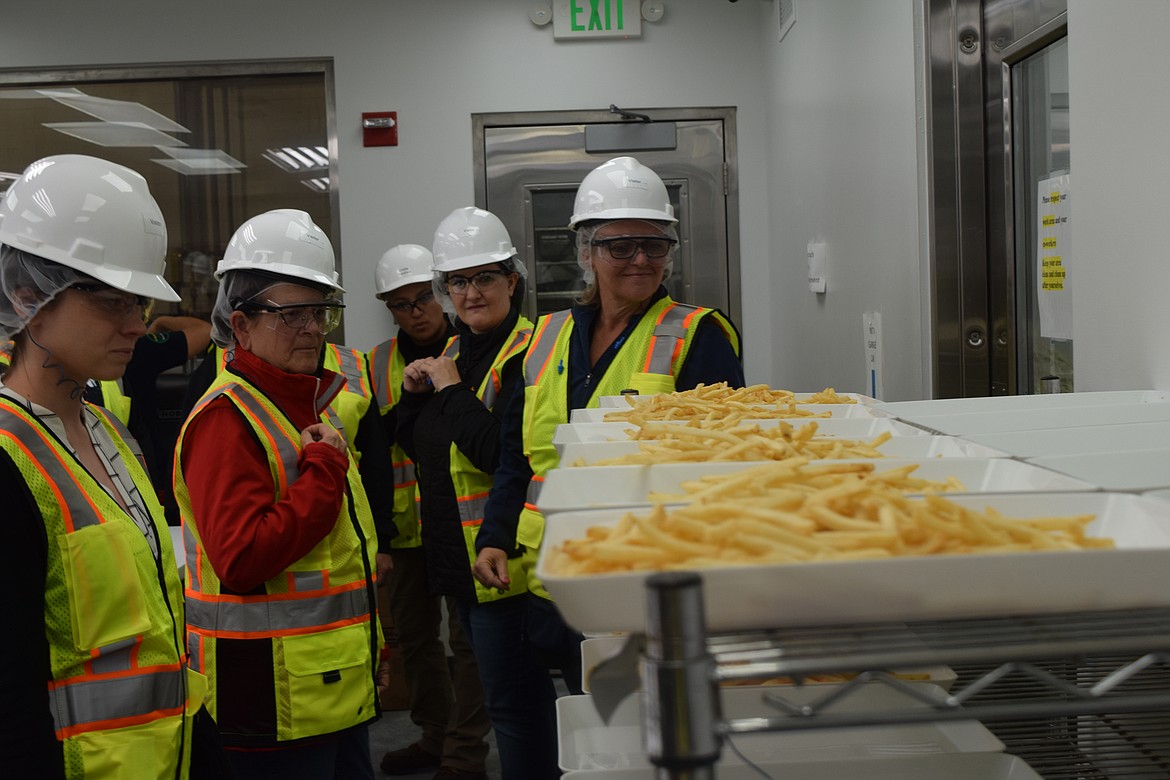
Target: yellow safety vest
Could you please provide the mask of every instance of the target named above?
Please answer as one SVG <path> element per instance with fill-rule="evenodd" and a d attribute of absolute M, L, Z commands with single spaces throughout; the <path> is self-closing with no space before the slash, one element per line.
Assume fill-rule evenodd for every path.
<path fill-rule="evenodd" d="M 481 471 L 452 443 L 450 447 L 451 475 L 470 564 L 477 559 L 476 538 L 482 525 L 485 505 L 492 485 L 492 476 Z M 527 348 L 532 336 L 532 322 L 521 316 L 495 357 L 487 374 L 475 393 L 487 409 L 493 410 L 501 387 L 503 370 L 506 363 Z M 511 590 L 503 591 L 485 588 L 479 581 L 474 582 L 478 602 L 482 603 L 521 594 L 526 591 L 527 571 L 535 567 L 538 550 L 534 547 L 524 550 L 520 556 L 508 559 L 508 575 L 512 584 Z M 454 336 L 449 341 L 443 354 L 453 359 L 457 358 L 459 336 Z"/>
<path fill-rule="evenodd" d="M 568 359 L 574 322 L 569 309 L 540 317 L 530 347 L 524 361 L 525 399 L 522 429 L 523 447 L 534 475 L 529 485 L 527 498 L 518 522 L 517 543 L 538 548 L 544 532 L 544 518 L 536 508 L 545 473 L 559 465 L 559 456 L 552 442 L 556 426 L 568 421 Z M 709 315 L 720 325 L 738 354 L 739 344 L 734 327 L 716 310 L 677 303 L 666 295 L 650 307 L 619 349 L 611 365 L 594 388 L 586 407 L 597 407 L 599 397 L 619 394 L 626 389 L 635 389 L 642 395 L 674 392 L 677 375 L 685 361 L 701 320 Z M 531 576 L 528 589 L 547 598 L 545 589 Z"/>
<path fill-rule="evenodd" d="M 395 441 L 391 446 L 394 478 L 393 516 L 398 532 L 390 546 L 395 549 L 414 548 L 421 546 L 421 528 L 419 516 L 419 496 L 414 465 L 400 446 Z M 405 362 L 397 343 L 397 338 L 393 338 L 375 347 L 367 356 L 371 370 L 373 395 L 379 406 L 380 413 L 385 416 L 398 401 L 397 393 L 402 386 Z"/>
<path fill-rule="evenodd" d="M 372 403 L 373 396 L 369 378 L 366 357 L 361 351 L 331 343 L 326 343 L 323 367 L 343 376 L 346 380 L 345 387 L 334 399 L 329 408 L 330 418 L 335 426 L 343 430 L 346 440 L 355 456 L 360 462 L 361 454 L 354 447 L 360 422 Z"/>
<path fill-rule="evenodd" d="M 68 778 L 187 778 L 190 759 L 191 717 L 202 703 L 207 681 L 185 667 L 182 593 L 169 532 L 147 475 L 124 442 L 125 430 L 101 407 L 90 405 L 120 451 L 124 464 L 152 516 L 159 554 L 158 562 L 142 532 L 116 501 L 78 463 L 75 457 L 35 416 L 9 399 L 0 398 L 0 444 L 26 481 L 43 518 L 48 540 L 44 631 L 49 643 L 52 680 L 48 683 L 48 697 L 57 737 L 63 744 L 65 773 Z"/>
<path fill-rule="evenodd" d="M 374 576 L 377 541 L 372 517 L 354 457 L 349 456 L 348 487 L 334 529 L 308 554 L 265 583 L 263 595 L 224 595 L 220 580 L 206 557 L 182 469 L 182 446 L 188 426 L 213 399 L 223 396 L 232 402 L 266 448 L 276 501 L 284 498 L 299 474 L 300 434 L 264 394 L 246 380 L 222 371 L 195 407 L 181 431 L 175 457 L 175 495 L 181 513 L 187 557 L 186 611 L 191 665 L 207 675 L 210 685 L 208 709 L 215 717 L 220 696 L 232 694 L 217 690 L 217 639 L 265 639 L 272 641 L 278 741 L 287 741 L 336 732 L 369 720 L 375 715 L 374 671 L 384 639 L 377 617 Z"/>

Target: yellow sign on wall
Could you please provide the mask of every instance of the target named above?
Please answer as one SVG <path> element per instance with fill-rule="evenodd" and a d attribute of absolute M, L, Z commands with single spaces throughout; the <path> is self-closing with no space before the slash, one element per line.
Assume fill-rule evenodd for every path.
<path fill-rule="evenodd" d="M 623 38 L 637 38 L 641 36 L 640 0 L 554 0 L 553 7 L 554 39 Z"/>

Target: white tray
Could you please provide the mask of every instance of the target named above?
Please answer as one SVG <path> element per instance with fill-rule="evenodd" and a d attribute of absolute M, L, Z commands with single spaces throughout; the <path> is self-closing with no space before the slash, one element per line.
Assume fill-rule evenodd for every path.
<path fill-rule="evenodd" d="M 1000 412 L 1016 410 L 1033 410 L 1053 408 L 1142 403 L 1159 403 L 1170 402 L 1170 392 L 1157 390 L 1127 390 L 1071 393 L 938 399 L 894 402 L 875 402 L 874 408 L 904 419 L 927 415 L 980 412 Z"/>
<path fill-rule="evenodd" d="M 912 417 L 900 416 L 902 421 L 909 421 L 942 434 L 953 435 L 982 434 L 1013 431 L 1022 431 L 1138 423 L 1170 422 L 1170 403 L 1135 403 L 1118 405 L 1071 406 L 1067 407 L 975 412 L 958 414 L 919 414 Z"/>
<path fill-rule="evenodd" d="M 744 734 L 734 737 L 737 747 L 751 761 L 785 764 L 836 759 L 887 759 L 912 753 L 919 755 L 994 752 L 1003 751 L 1004 744 L 976 720 Z M 584 769 L 603 770 L 650 766 L 643 746 L 640 696 L 633 695 L 622 701 L 606 725 L 597 712 L 591 695 L 561 696 L 556 703 L 560 767 L 567 770 Z M 763 700 L 766 693 L 776 692 L 792 703 L 805 704 L 829 695 L 837 686 L 821 685 L 800 687 L 739 687 L 720 690 L 724 718 L 782 717 L 782 711 Z M 877 712 L 894 708 L 925 709 L 928 705 L 883 685 L 861 686 L 832 706 L 833 713 Z M 724 750 L 720 766 L 743 763 L 731 750 Z M 943 692 L 927 683 L 920 683 L 926 689 L 933 689 L 933 694 L 941 698 Z"/>
<path fill-rule="evenodd" d="M 547 472 L 537 506 L 545 515 L 571 510 L 648 505 L 650 493 L 682 495 L 681 483 L 709 476 L 732 474 L 763 465 L 759 462 L 722 462 L 600 466 L 583 469 L 554 469 Z M 1004 458 L 891 459 L 870 459 L 861 462 L 874 465 L 875 474 L 915 464 L 911 477 L 943 482 L 954 476 L 971 492 L 1071 492 L 1097 489 L 1095 484 L 1033 464 Z M 851 460 L 813 461 L 812 469 L 818 464 L 858 462 Z M 1164 472 L 1170 478 L 1170 467 Z"/>
<path fill-rule="evenodd" d="M 624 409 L 630 406 L 626 396 L 616 395 L 618 396 L 603 396 L 598 399 L 598 406 L 602 408 L 613 408 Z M 856 393 L 838 393 L 839 396 L 850 398 L 860 404 L 868 405 L 877 403 L 876 399 L 870 396 Z M 812 392 L 796 392 L 795 396 L 797 404 L 806 403 L 806 399 L 817 395 Z M 848 406 L 853 404 L 840 404 Z"/>
<path fill-rule="evenodd" d="M 883 414 L 875 415 L 870 406 L 859 404 L 805 404 L 797 406 L 797 412 L 808 416 L 808 419 L 869 418 L 888 416 Z M 605 422 L 605 415 L 626 410 L 624 407 L 614 408 L 599 408 L 581 408 L 572 410 L 570 414 L 570 423 L 579 423 Z M 801 416 L 794 416 L 781 418 L 791 423 L 805 418 Z M 810 415 L 827 413 L 829 417 L 814 417 Z"/>
<path fill-rule="evenodd" d="M 591 690 L 591 676 L 594 669 L 601 663 L 617 654 L 623 648 L 628 636 L 624 634 L 609 634 L 602 636 L 593 636 L 585 638 L 581 643 L 582 673 L 582 689 L 588 694 Z M 917 681 L 919 676 L 926 675 L 921 681 L 936 685 L 945 691 L 949 691 L 958 678 L 956 672 L 948 666 L 937 665 L 931 666 L 901 670 L 901 672 L 914 675 L 913 680 Z M 726 685 L 731 688 L 736 686 L 730 680 Z M 806 681 L 806 684 L 832 684 Z"/>
<path fill-rule="evenodd" d="M 781 780 L 1042 780 L 1041 776 L 1018 757 L 1002 753 L 974 753 L 927 755 L 884 759 L 880 761 L 860 760 L 834 760 L 788 764 L 765 763 L 760 766 L 771 777 Z M 584 771 L 570 771 L 563 775 L 564 780 L 656 780 L 655 769 L 646 767 L 636 769 Z M 720 765 L 718 780 L 760 780 L 761 776 L 750 767 L 742 765 Z"/>
<path fill-rule="evenodd" d="M 1046 430 L 994 433 L 975 433 L 962 437 L 967 441 L 999 449 L 1017 457 L 1032 457 L 1073 453 L 1098 453 L 1163 448 L 1170 442 L 1170 422 L 1143 423 L 1050 429 Z"/>
<path fill-rule="evenodd" d="M 1102 489 L 1113 491 L 1144 491 L 1170 487 L 1170 449 L 1154 449 L 1117 452 L 1046 456 L 1030 459 L 1031 463 L 1086 481 Z"/>
<path fill-rule="evenodd" d="M 1089 535 L 1113 537 L 1117 550 L 933 556 L 702 569 L 707 627 L 712 632 L 771 627 L 895 620 L 900 621 L 1087 610 L 1139 608 L 1170 605 L 1170 502 L 1129 493 L 1060 493 L 953 495 L 949 499 L 976 508 L 994 507 L 1010 517 L 1095 513 L 1098 519 L 1088 527 Z M 644 571 L 569 577 L 546 571 L 547 553 L 567 539 L 582 537 L 589 526 L 616 523 L 626 510 L 592 510 L 559 513 L 547 525 L 537 572 L 569 624 L 586 632 L 643 631 L 645 626 Z"/>
<path fill-rule="evenodd" d="M 895 436 L 878 446 L 877 450 L 887 457 L 920 459 L 961 457 L 966 458 L 995 458 L 1008 457 L 1008 452 L 950 436 L 913 436 Z M 640 449 L 636 441 L 602 441 L 598 442 L 572 442 L 561 445 L 561 466 L 568 467 L 576 465 L 587 466 L 600 460 L 638 453 Z"/>
<path fill-rule="evenodd" d="M 891 419 L 840 418 L 815 419 L 818 436 L 869 440 L 887 431 L 896 436 L 907 435 L 928 435 L 923 429 Z M 629 441 L 628 431 L 637 431 L 637 426 L 621 422 L 601 423 L 566 423 L 557 426 L 552 440 L 554 445 L 583 441 Z M 762 429 L 776 427 L 782 421 L 773 419 L 745 420 L 744 424 L 757 424 Z M 811 423 L 784 420 L 796 429 Z M 666 424 L 685 424 L 671 422 Z"/>

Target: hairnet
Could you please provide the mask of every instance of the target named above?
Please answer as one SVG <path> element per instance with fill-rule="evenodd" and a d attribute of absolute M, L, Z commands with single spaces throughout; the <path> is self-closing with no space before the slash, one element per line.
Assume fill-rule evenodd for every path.
<path fill-rule="evenodd" d="M 303 279 L 262 271 L 241 269 L 226 272 L 222 277 L 211 315 L 211 338 L 216 345 L 225 349 L 232 347 L 235 343 L 234 333 L 230 321 L 231 313 L 239 308 L 242 302 L 252 300 L 264 292 L 279 285 L 286 284 L 309 288 L 329 297 L 337 297 L 337 289 Z"/>
<path fill-rule="evenodd" d="M 522 307 L 528 270 L 526 265 L 516 255 L 498 263 L 505 271 L 519 273 L 519 279 L 511 300 L 513 306 L 518 309 Z M 445 288 L 447 273 L 435 271 L 432 278 L 432 290 L 436 299 L 446 313 L 453 316 L 457 315 L 454 305 Z"/>
<path fill-rule="evenodd" d="M 596 274 L 592 266 L 592 242 L 599 228 L 612 220 L 596 220 L 580 224 L 576 231 L 577 261 L 583 272 L 582 277 L 585 287 L 578 299 L 585 303 L 592 303 L 596 297 Z M 663 235 L 676 241 L 671 248 L 664 266 L 663 283 L 672 276 L 673 263 L 679 246 L 677 226 L 673 223 L 667 223 L 650 220 L 639 220 L 660 228 Z"/>
<path fill-rule="evenodd" d="M 81 282 L 97 282 L 93 278 L 72 268 L 0 243 L 0 288 L 4 294 L 0 298 L 0 333 L 6 341 L 15 337 L 39 311 L 64 289 Z"/>

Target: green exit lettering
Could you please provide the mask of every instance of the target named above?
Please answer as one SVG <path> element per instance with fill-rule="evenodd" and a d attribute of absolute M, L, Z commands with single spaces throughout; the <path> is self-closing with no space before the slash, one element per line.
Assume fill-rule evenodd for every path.
<path fill-rule="evenodd" d="M 585 10 L 578 0 L 571 0 L 570 4 L 571 16 L 571 30 L 579 32 L 590 31 L 609 31 L 623 29 L 623 0 L 588 0 L 589 12 L 587 27 L 581 23 L 580 18 Z M 616 28 L 613 24 L 613 11 L 616 11 Z"/>

